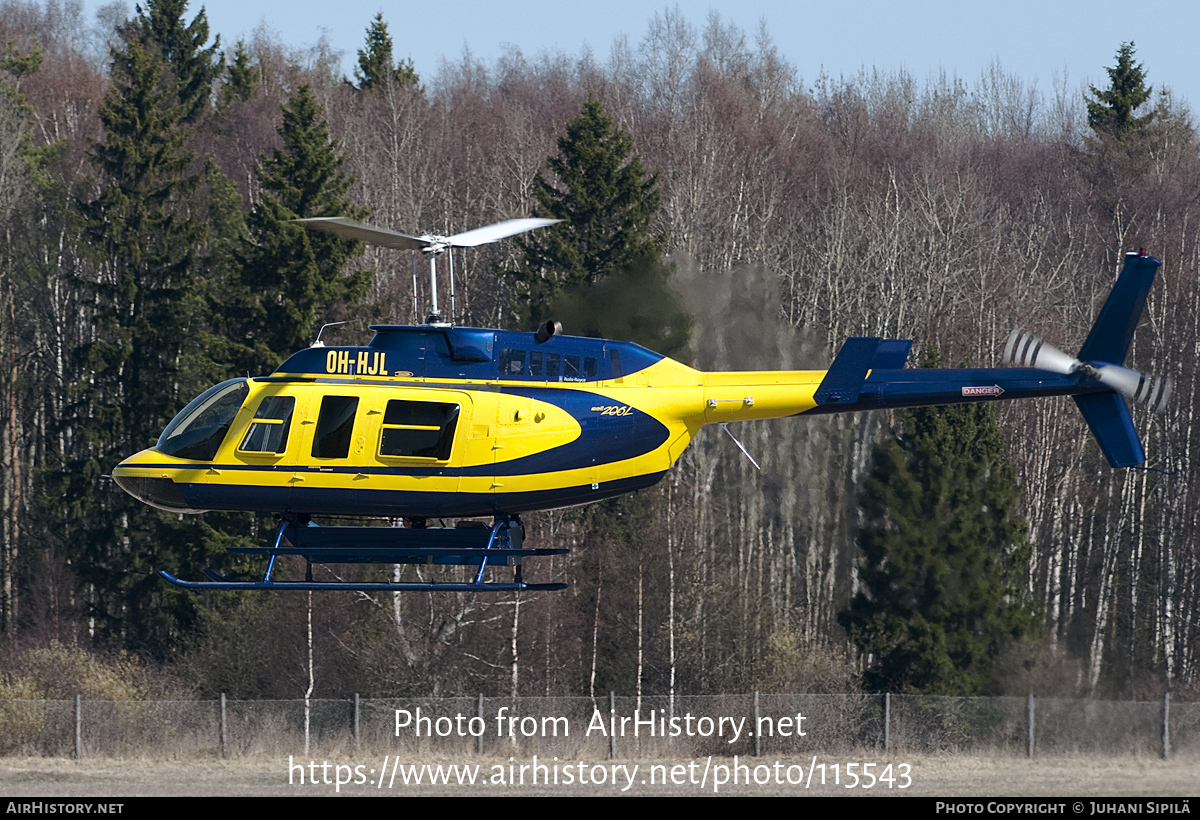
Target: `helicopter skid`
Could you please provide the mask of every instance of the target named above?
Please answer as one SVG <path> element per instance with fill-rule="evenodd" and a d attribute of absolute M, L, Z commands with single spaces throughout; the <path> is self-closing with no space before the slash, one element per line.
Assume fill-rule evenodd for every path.
<path fill-rule="evenodd" d="M 521 576 L 524 558 L 566 554 L 566 549 L 522 549 L 523 528 L 519 522 L 508 517 L 498 517 L 490 528 L 481 525 L 450 528 L 326 527 L 300 523 L 289 516 L 282 520 L 271 548 L 230 548 L 233 553 L 268 556 L 269 560 L 264 577 L 258 581 L 231 580 L 212 570 L 204 570 L 210 581 L 184 581 L 164 571 L 158 573 L 168 582 L 186 589 L 261 590 L 342 590 L 372 592 L 435 591 L 450 592 L 565 590 L 566 583 L 535 584 L 525 582 Z M 473 582 L 371 582 L 313 581 L 312 564 L 347 564 L 351 563 L 410 564 L 433 566 L 470 566 L 476 569 Z M 305 581 L 277 581 L 271 578 L 278 556 L 299 555 L 307 561 Z M 510 582 L 484 582 L 484 569 L 491 567 L 514 566 L 514 579 Z"/>
<path fill-rule="evenodd" d="M 203 582 L 183 581 L 164 571 L 158 573 L 167 581 L 182 588 L 195 590 L 212 589 L 240 591 L 251 590 L 286 591 L 339 590 L 374 592 L 412 592 L 416 591 L 449 592 L 547 591 L 567 589 L 566 583 L 537 584 L 521 582 L 503 583 L 372 583 L 346 582 L 282 582 L 266 580 L 249 582 L 230 580 L 211 570 L 205 573 L 215 580 Z"/>

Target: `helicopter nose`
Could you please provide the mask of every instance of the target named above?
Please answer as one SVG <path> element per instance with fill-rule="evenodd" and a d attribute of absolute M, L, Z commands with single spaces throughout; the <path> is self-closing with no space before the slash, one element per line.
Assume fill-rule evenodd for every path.
<path fill-rule="evenodd" d="M 114 471 L 113 478 L 120 487 L 130 495 L 145 503 L 158 508 L 174 512 L 189 511 L 188 505 L 172 480 L 168 478 L 156 478 L 125 476 L 119 475 Z"/>
<path fill-rule="evenodd" d="M 154 473 L 138 465 L 144 454 L 153 451 L 145 451 L 125 460 L 114 469 L 112 475 L 113 479 L 122 490 L 142 502 L 154 507 L 171 512 L 202 512 L 190 507 L 174 481 L 159 471 Z"/>

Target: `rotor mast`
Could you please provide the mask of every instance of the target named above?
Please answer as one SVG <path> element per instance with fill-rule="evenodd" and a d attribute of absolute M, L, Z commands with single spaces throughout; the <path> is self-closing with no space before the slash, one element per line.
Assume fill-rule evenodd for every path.
<path fill-rule="evenodd" d="M 435 245 L 421 251 L 429 261 L 431 310 L 425 322 L 431 325 L 443 323 L 438 304 L 438 290 L 436 266 L 436 257 L 446 249 L 446 245 Z"/>

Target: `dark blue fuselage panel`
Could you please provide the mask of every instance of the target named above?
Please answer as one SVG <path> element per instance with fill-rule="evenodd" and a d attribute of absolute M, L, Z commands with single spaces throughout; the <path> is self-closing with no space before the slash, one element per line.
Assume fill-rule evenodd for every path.
<path fill-rule="evenodd" d="M 584 337 L 554 336 L 541 343 L 530 333 L 475 328 L 373 325 L 376 335 L 366 347 L 312 347 L 290 356 L 273 374 L 399 377 L 442 379 L 534 381 L 580 383 L 611 380 L 634 374 L 661 360 L 662 356 L 636 344 Z"/>
<path fill-rule="evenodd" d="M 499 495 L 490 493 L 433 492 L 320 488 L 240 486 L 236 488 L 236 500 L 228 485 L 177 483 L 175 487 L 190 508 L 205 510 L 245 510 L 250 508 L 296 514 L 434 518 L 472 517 L 511 514 L 586 504 L 653 486 L 666 472 L 662 471 L 598 484 Z"/>
<path fill-rule="evenodd" d="M 926 406 L 1048 396 L 1111 392 L 1107 387 L 1082 374 L 1060 375 L 1045 370 L 1030 368 L 974 368 L 970 369 L 923 369 L 873 370 L 862 384 L 861 391 L 853 402 L 820 405 L 804 414 L 820 414 L 916 406 Z"/>

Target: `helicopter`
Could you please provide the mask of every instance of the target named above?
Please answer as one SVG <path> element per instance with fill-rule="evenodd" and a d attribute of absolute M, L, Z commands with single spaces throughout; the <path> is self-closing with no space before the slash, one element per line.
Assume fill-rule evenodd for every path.
<path fill-rule="evenodd" d="M 526 582 L 522 573 L 526 559 L 563 554 L 566 548 L 526 548 L 521 513 L 587 504 L 653 486 L 665 475 L 703 426 L 743 421 L 905 407 L 1071 395 L 1112 467 L 1138 466 L 1145 458 L 1126 400 L 1164 412 L 1172 382 L 1124 368 L 1125 357 L 1160 262 L 1142 251 L 1125 255 L 1124 267 L 1076 358 L 1019 329 L 1007 339 L 1003 368 L 919 369 L 906 367 L 912 340 L 849 337 L 826 370 L 715 372 L 697 370 L 631 342 L 564 335 L 560 323 L 547 320 L 534 333 L 458 326 L 442 320 L 437 303 L 436 257 L 450 248 L 477 246 L 554 224 L 550 219 L 515 219 L 451 236 L 403 234 L 343 217 L 296 219 L 296 224 L 389 248 L 419 251 L 430 260 L 432 311 L 423 325 L 373 325 L 374 336 L 366 346 L 325 346 L 320 340 L 289 357 L 268 377 L 229 379 L 196 397 L 168 424 L 155 445 L 128 458 L 112 471 L 118 486 L 147 504 L 176 513 L 244 511 L 279 520 L 271 546 L 235 550 L 269 558 L 261 580 L 235 580 L 206 569 L 207 581 L 188 581 L 160 572 L 169 583 L 190 589 L 266 590 L 457 591 L 555 590 L 567 584 Z M 353 563 L 465 566 L 474 570 L 466 583 L 314 581 L 312 565 Z M 404 519 L 406 526 L 316 526 L 313 516 Z M 306 560 L 304 581 L 281 581 L 272 577 L 278 557 L 297 554 Z M 512 580 L 486 580 L 487 568 L 513 567 Z M 429 527 L 429 519 L 459 519 L 455 526 Z"/>

